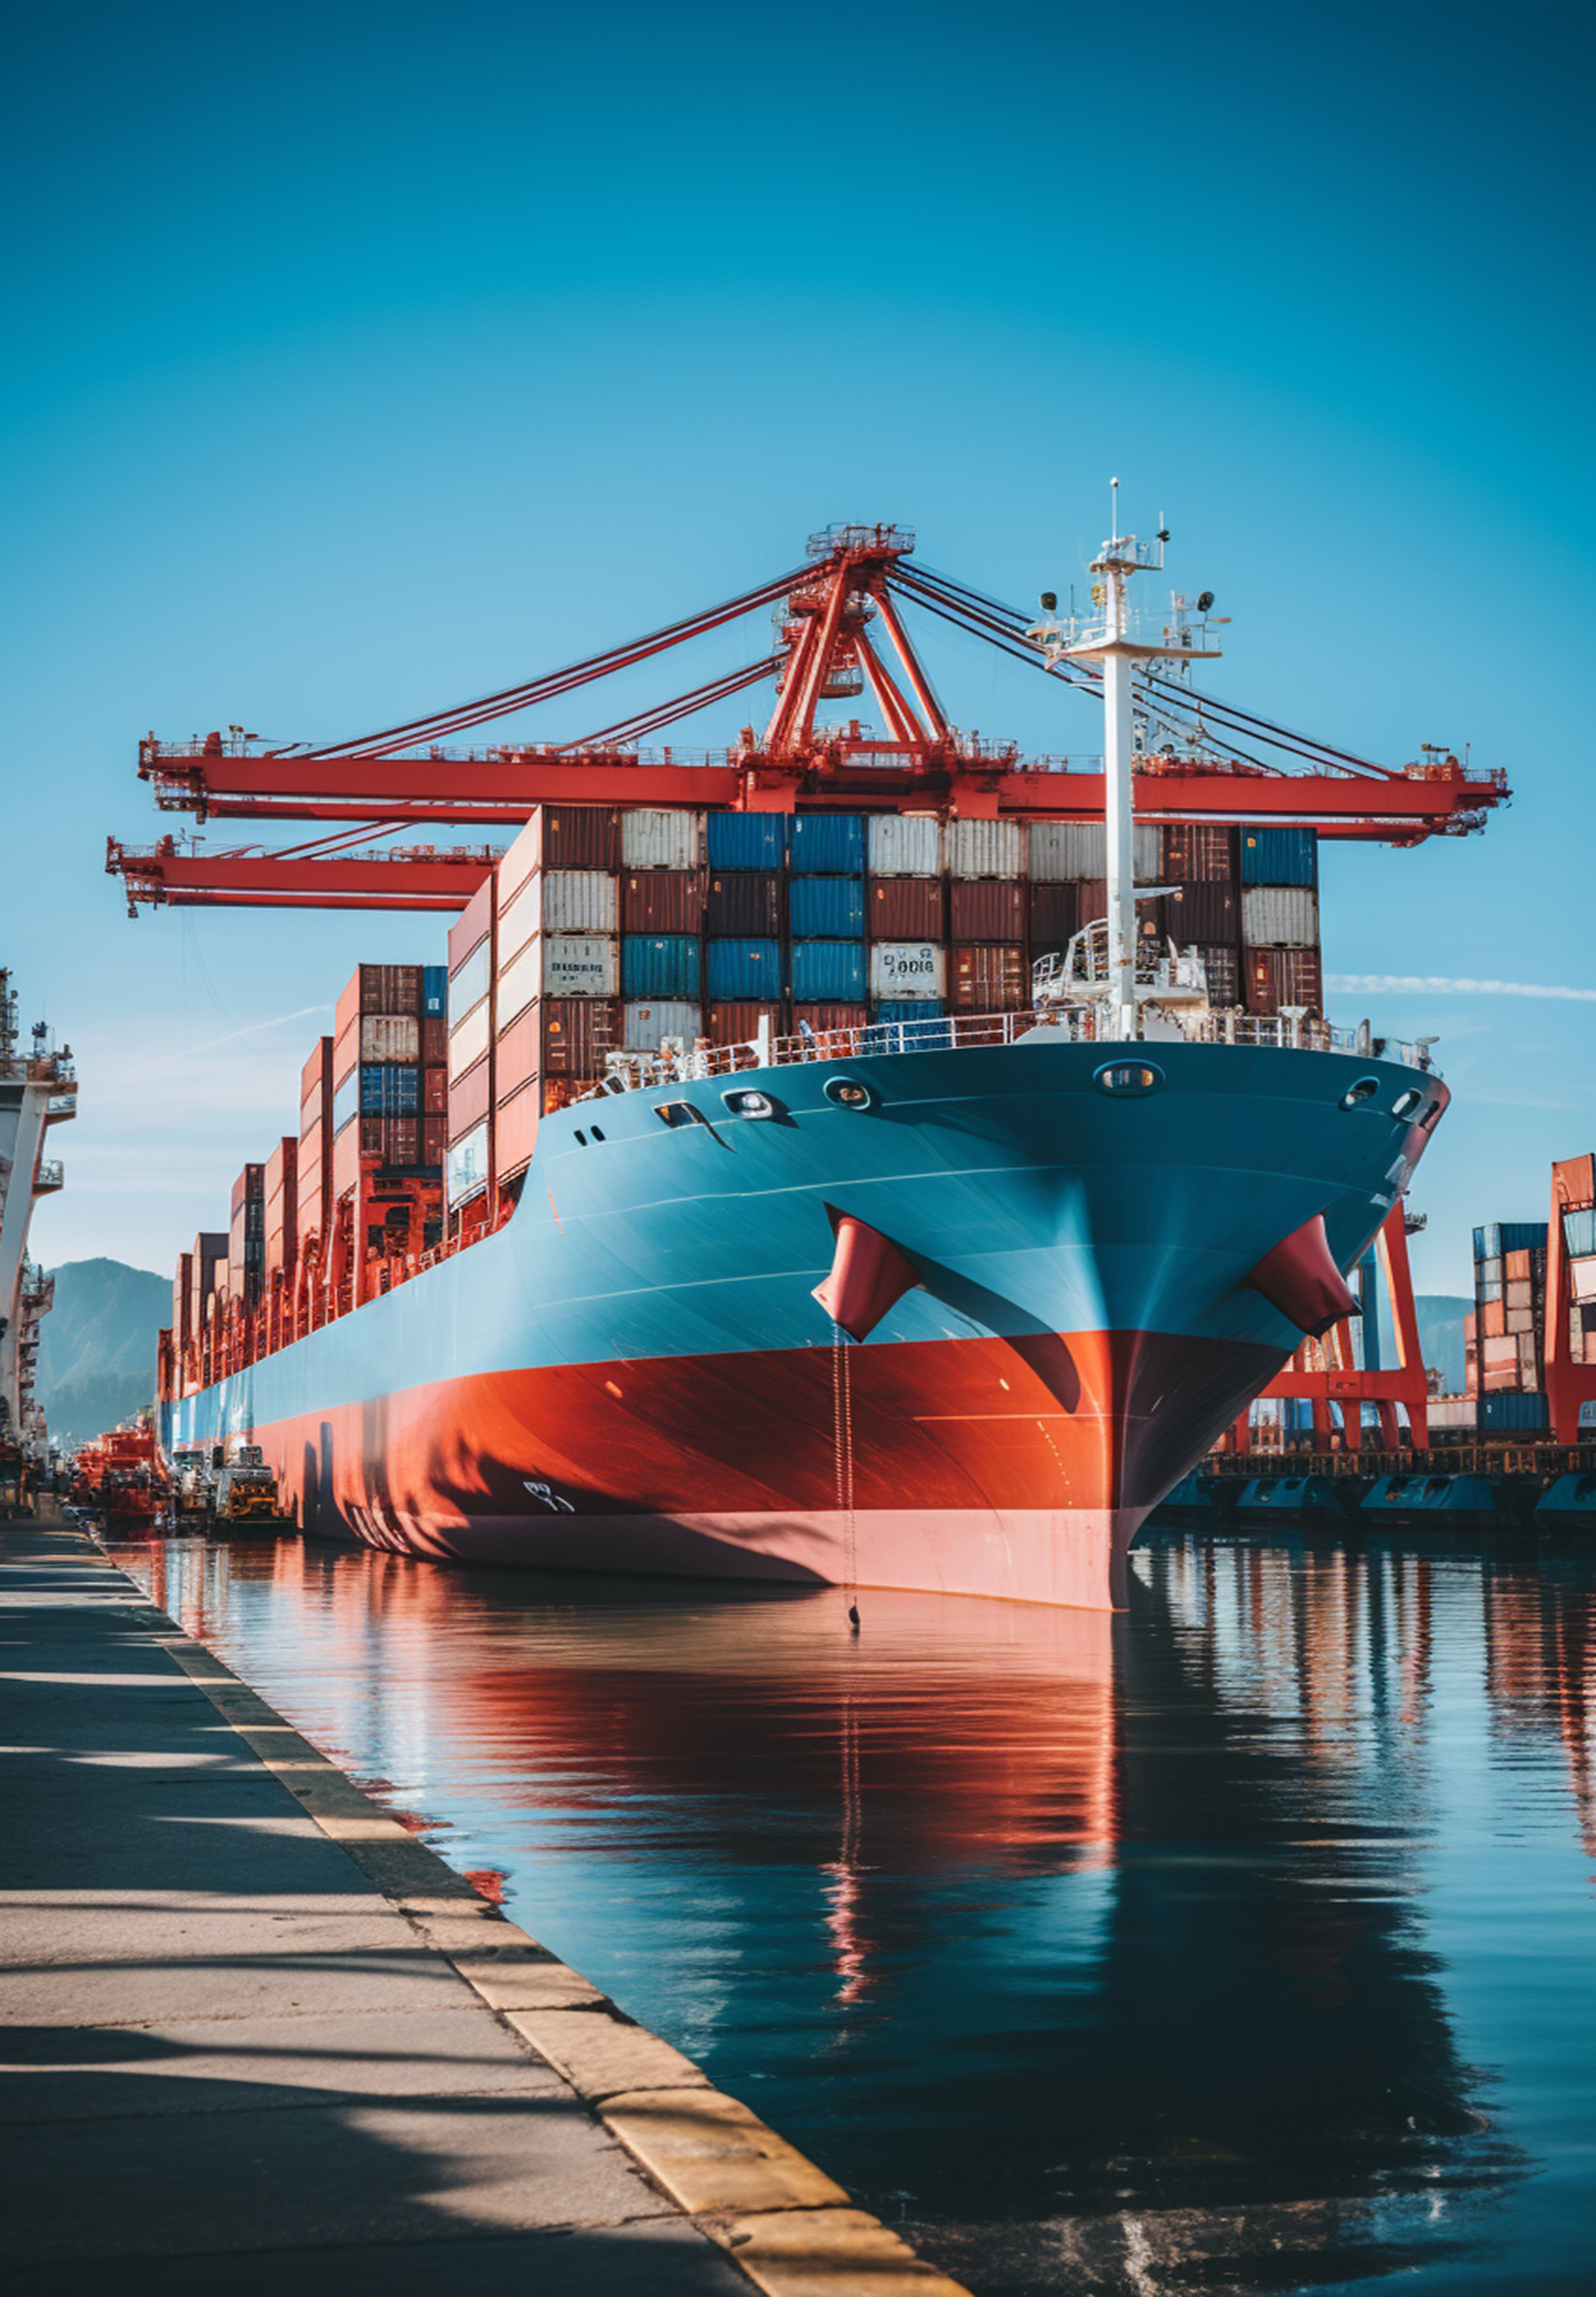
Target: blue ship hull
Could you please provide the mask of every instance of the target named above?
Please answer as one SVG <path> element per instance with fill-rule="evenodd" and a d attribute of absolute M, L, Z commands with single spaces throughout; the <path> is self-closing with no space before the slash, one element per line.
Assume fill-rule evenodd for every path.
<path fill-rule="evenodd" d="M 387 1295 L 163 1412 L 166 1445 L 249 1434 L 263 1446 L 306 1530 L 439 1556 L 574 1568 L 848 1581 L 1108 1607 L 1135 1527 L 1296 1350 L 1302 1332 L 1246 1281 L 1263 1255 L 1319 1214 L 1338 1267 L 1358 1260 L 1405 1183 L 1447 1096 L 1432 1078 L 1418 1111 L 1393 1114 L 1415 1072 L 1336 1054 L 1180 1043 L 1134 1048 L 1159 1074 L 1156 1090 L 1124 1099 L 1101 1089 L 1106 1049 L 1043 1033 L 1011 1044 L 818 1061 L 588 1100 L 545 1118 L 520 1202 L 507 1225 Z M 831 1269 L 839 1213 L 888 1237 L 919 1278 L 860 1345 L 843 1349 L 812 1292 Z M 755 1088 L 774 1104 L 763 1118 L 734 1114 L 727 1095 Z M 839 1106 L 825 1088 L 843 1077 L 868 1087 L 868 1107 Z M 702 1122 L 662 1123 L 663 1102 L 687 1103 Z M 1348 1107 L 1348 1084 L 1365 1076 L 1377 1090 Z M 847 1438 L 839 1434 L 838 1386 L 851 1409 Z"/>

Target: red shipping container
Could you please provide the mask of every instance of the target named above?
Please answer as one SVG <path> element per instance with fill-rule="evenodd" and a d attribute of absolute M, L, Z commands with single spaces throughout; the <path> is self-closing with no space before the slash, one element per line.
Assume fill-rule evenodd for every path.
<path fill-rule="evenodd" d="M 447 1016 L 424 1016 L 421 1022 L 421 1061 L 425 1066 L 444 1065 L 447 1061 Z"/>
<path fill-rule="evenodd" d="M 175 1346 L 180 1349 L 186 1345 L 192 1332 L 193 1259 L 189 1253 L 178 1256 L 172 1289 L 172 1330 Z"/>
<path fill-rule="evenodd" d="M 795 1003 L 793 1008 L 793 1034 L 802 1034 L 805 1024 L 818 1035 L 863 1028 L 868 1019 L 867 1009 L 863 1004 L 843 1003 Z"/>
<path fill-rule="evenodd" d="M 867 890 L 866 935 L 876 940 L 941 943 L 945 932 L 945 902 L 943 883 L 940 877 L 898 877 L 869 879 Z"/>
<path fill-rule="evenodd" d="M 621 931 L 639 934 L 699 934 L 703 929 L 705 879 L 702 871 L 649 870 L 632 873 L 623 879 L 621 888 Z"/>
<path fill-rule="evenodd" d="M 323 1036 L 305 1064 L 301 1072 L 300 1132 L 302 1138 L 316 1122 L 330 1116 L 333 1091 L 332 1067 L 334 1039 L 331 1036 Z"/>
<path fill-rule="evenodd" d="M 448 935 L 448 967 L 451 978 L 479 943 L 491 933 L 496 915 L 497 877 L 490 874 L 472 897 Z"/>
<path fill-rule="evenodd" d="M 1035 883 L 1030 888 L 1030 937 L 1033 944 L 1065 945 L 1078 929 L 1081 920 L 1081 887 L 1078 882 Z"/>
<path fill-rule="evenodd" d="M 1321 1010 L 1321 976 L 1318 951 L 1309 948 L 1250 949 L 1244 955 L 1244 985 L 1246 1011 L 1258 1016 L 1277 1015 L 1283 1006 L 1300 1007 L 1314 1016 Z"/>
<path fill-rule="evenodd" d="M 498 1176 L 501 1183 L 523 1169 L 533 1153 L 540 1113 L 541 1094 L 535 1082 L 527 1083 L 498 1110 L 495 1120 L 495 1147 Z"/>
<path fill-rule="evenodd" d="M 457 1141 L 488 1115 L 490 1100 L 491 1065 L 485 1057 L 453 1083 L 448 1096 L 448 1120 L 449 1141 Z"/>
<path fill-rule="evenodd" d="M 1238 944 L 1241 928 L 1240 908 L 1236 885 L 1223 881 L 1195 881 L 1184 884 L 1180 893 L 1162 904 L 1167 914 L 1169 931 L 1182 949 L 1192 944 Z"/>
<path fill-rule="evenodd" d="M 1222 882 L 1235 878 L 1235 832 L 1229 827 L 1201 825 L 1173 825 L 1164 828 L 1161 882 L 1186 884 Z"/>
<path fill-rule="evenodd" d="M 1483 1302 L 1477 1309 L 1478 1329 L 1480 1336 L 1496 1338 L 1503 1336 L 1506 1332 L 1505 1305 L 1501 1299 Z"/>
<path fill-rule="evenodd" d="M 501 910 L 537 869 L 620 871 L 621 865 L 621 817 L 620 808 L 542 803 L 533 809 L 525 827 L 506 852 L 498 867 L 498 905 Z M 473 944 L 462 941 L 462 956 Z"/>
<path fill-rule="evenodd" d="M 381 1152 L 384 1164 L 392 1167 L 415 1167 L 422 1162 L 421 1138 L 421 1119 L 415 1117 L 388 1117 L 378 1120 L 383 1129 Z"/>
<path fill-rule="evenodd" d="M 359 1181 L 365 1125 L 364 1122 L 348 1124 L 334 1140 L 333 1153 L 333 1197 L 334 1203 L 356 1187 Z"/>
<path fill-rule="evenodd" d="M 1554 1163 L 1552 1168 L 1554 1187 L 1559 1206 L 1572 1209 L 1586 1208 L 1596 1203 L 1596 1156 L 1587 1155 Z"/>
<path fill-rule="evenodd" d="M 778 875 L 752 871 L 730 871 L 708 877 L 705 928 L 710 935 L 719 937 L 769 938 L 779 935 L 782 926 L 782 881 Z"/>
<path fill-rule="evenodd" d="M 1019 943 L 1026 937 L 1026 887 L 1022 880 L 994 878 L 956 878 L 950 885 L 950 937 L 957 943 Z"/>
<path fill-rule="evenodd" d="M 423 1160 L 428 1166 L 440 1166 L 446 1156 L 449 1128 L 447 1116 L 428 1116 L 423 1119 Z"/>
<path fill-rule="evenodd" d="M 1029 1003 L 1030 980 L 1023 945 L 983 943 L 954 946 L 950 984 L 950 1001 L 957 1010 L 977 1014 L 1021 1009 Z"/>
<path fill-rule="evenodd" d="M 446 1114 L 448 1107 L 448 1083 L 447 1067 L 442 1066 L 425 1067 L 423 1072 L 423 1110 L 427 1115 Z"/>
<path fill-rule="evenodd" d="M 785 1033 L 783 1007 L 775 1003 L 734 1002 L 710 1007 L 705 1017 L 706 1032 L 712 1044 L 719 1047 L 756 1041 L 761 1020 L 767 1021 L 772 1040 Z"/>
<path fill-rule="evenodd" d="M 533 1076 L 602 1075 L 608 1049 L 620 1041 L 617 1033 L 617 1009 L 614 1000 L 588 999 L 540 1000 L 524 1011 L 498 1039 L 496 1098 L 503 1106 Z"/>
<path fill-rule="evenodd" d="M 358 970 L 360 991 L 360 1010 L 363 1015 L 388 1015 L 417 1016 L 422 1009 L 423 968 L 417 965 L 363 965 Z"/>

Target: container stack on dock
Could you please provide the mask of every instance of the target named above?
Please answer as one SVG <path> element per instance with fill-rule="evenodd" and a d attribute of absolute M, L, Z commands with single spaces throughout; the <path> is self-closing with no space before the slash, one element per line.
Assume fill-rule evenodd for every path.
<path fill-rule="evenodd" d="M 1465 1323 L 1468 1386 L 1477 1401 L 1477 1424 L 1481 1437 L 1527 1434 L 1547 1428 L 1548 1416 L 1545 1379 L 1547 1226 L 1545 1223 L 1503 1223 L 1477 1228 L 1474 1232 L 1475 1309 Z"/>
<path fill-rule="evenodd" d="M 245 1173 L 219 1261 L 190 1255 L 199 1271 L 175 1293 L 173 1355 L 186 1389 L 292 1340 L 404 1279 L 439 1245 L 495 1225 L 516 1198 L 544 1116 L 601 1084 L 612 1057 L 810 1033 L 819 1039 L 869 1023 L 1021 1010 L 1030 1002 L 1032 966 L 1106 911 L 1106 836 L 1101 824 L 946 817 L 932 812 L 780 811 L 547 805 L 538 807 L 448 932 L 447 967 L 373 964 L 358 967 L 302 1073 L 300 1130 Z M 1263 1015 L 1320 1009 L 1316 839 L 1312 830 L 1192 826 L 1135 831 L 1136 881 L 1171 890 L 1138 903 L 1140 932 L 1203 954 L 1213 1004 Z"/>

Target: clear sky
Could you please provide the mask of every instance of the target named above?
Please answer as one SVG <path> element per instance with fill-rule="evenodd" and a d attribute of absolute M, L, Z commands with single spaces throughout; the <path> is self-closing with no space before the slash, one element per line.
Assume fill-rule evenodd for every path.
<path fill-rule="evenodd" d="M 43 1011 L 81 1059 L 83 1116 L 60 1139 L 70 1185 L 39 1210 L 35 1248 L 49 1263 L 100 1252 L 164 1271 L 197 1227 L 220 1224 L 233 1173 L 294 1124 L 299 1064 L 356 960 L 437 959 L 444 921 L 125 910 L 103 870 L 103 837 L 156 835 L 135 745 L 239 721 L 279 740 L 337 738 L 526 677 L 778 572 L 832 519 L 901 521 L 933 564 L 1018 602 L 1073 579 L 1103 531 L 1107 475 L 1120 474 L 1131 525 L 1169 523 L 1174 578 L 1233 616 L 1216 689 L 1391 764 L 1436 740 L 1510 770 L 1517 799 L 1482 837 L 1327 856 L 1323 934 L 1334 1014 L 1404 1034 L 1434 1032 L 1457 1101 L 1419 1181 L 1421 1285 L 1463 1289 L 1475 1220 L 1544 1217 L 1548 1159 L 1596 1146 L 1591 742 L 1582 664 L 1592 622 L 1590 10 L 1426 5 L 1090 9 L 640 7 L 281 0 L 269 10 L 63 4 L 12 18 L 4 81 L 4 934 L 29 1021 Z M 1045 750 L 1097 748 L 1090 705 L 950 634 L 927 646 L 954 717 Z M 551 739 L 603 721 L 588 706 L 525 722 Z M 733 633 L 694 655 L 708 675 L 754 651 Z"/>

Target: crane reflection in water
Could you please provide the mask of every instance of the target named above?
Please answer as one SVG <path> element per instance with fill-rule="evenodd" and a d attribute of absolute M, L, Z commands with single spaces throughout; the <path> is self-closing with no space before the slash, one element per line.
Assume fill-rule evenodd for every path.
<path fill-rule="evenodd" d="M 1592 1837 L 1592 1569 L 1538 1573 L 1509 1556 L 1409 1545 L 1213 1545 L 1171 1535 L 1139 1554 L 1132 1611 L 1121 1618 L 867 1591 L 862 1635 L 847 1634 L 833 1593 L 535 1579 L 287 1544 L 270 1554 L 152 1550 L 152 1589 L 324 1746 L 410 1814 L 464 1869 L 499 1873 L 514 1915 L 700 2062 L 944 2265 L 984 2292 L 1314 2286 L 1405 2270 L 1437 2290 L 1464 2258 L 1518 2269 L 1558 2219 L 1502 2103 L 1499 2068 L 1471 2063 L 1447 1995 L 1467 1935 L 1440 1954 L 1428 1933 L 1447 1811 L 1511 1755 L 1516 1813 L 1562 1862 Z"/>

